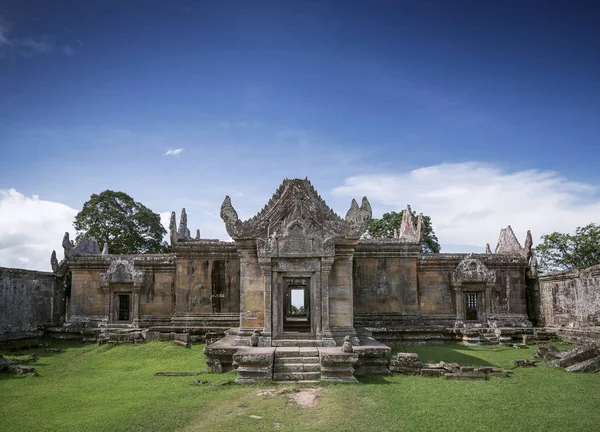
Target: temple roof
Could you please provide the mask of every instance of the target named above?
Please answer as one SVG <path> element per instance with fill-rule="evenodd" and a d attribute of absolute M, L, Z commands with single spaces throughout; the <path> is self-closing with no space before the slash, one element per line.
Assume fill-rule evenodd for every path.
<path fill-rule="evenodd" d="M 253 238 L 265 238 L 272 234 L 278 225 L 284 220 L 305 220 L 335 236 L 352 237 L 358 238 L 365 231 L 367 221 L 371 218 L 372 212 L 368 200 L 364 197 L 360 208 L 355 200 L 352 200 L 351 206 L 345 218 L 340 217 L 329 207 L 317 192 L 309 180 L 305 179 L 285 179 L 262 210 L 253 217 L 245 221 L 240 221 L 228 195 L 221 206 L 221 217 L 225 222 L 228 234 L 234 239 Z"/>

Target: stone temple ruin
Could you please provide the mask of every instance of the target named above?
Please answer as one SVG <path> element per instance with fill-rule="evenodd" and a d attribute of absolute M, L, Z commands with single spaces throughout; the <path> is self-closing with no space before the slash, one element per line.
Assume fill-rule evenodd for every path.
<path fill-rule="evenodd" d="M 544 337 L 548 330 L 532 326 L 545 319 L 536 260 L 529 231 L 523 248 L 509 227 L 502 230 L 494 253 L 470 254 L 422 254 L 421 216 L 416 225 L 406 211 L 396 238 L 371 239 L 364 236 L 372 211 L 366 196 L 359 205 L 354 199 L 343 219 L 328 207 L 307 179 L 285 179 L 263 210 L 247 221 L 240 220 L 229 197 L 225 197 L 220 213 L 232 242 L 190 236 L 185 209 L 181 212 L 179 226 L 172 212 L 170 227 L 171 254 L 141 255 L 111 255 L 107 249 L 100 252 L 96 242 L 84 240 L 74 244 L 66 234 L 63 244 L 65 257 L 60 263 L 52 253 L 53 289 L 48 289 L 55 305 L 44 331 L 58 337 L 78 337 L 90 340 L 137 341 L 158 339 L 207 340 L 206 354 L 213 371 L 238 370 L 238 383 L 264 379 L 353 381 L 356 374 L 389 373 L 389 346 L 461 341 L 470 344 L 521 342 L 523 335 Z"/>

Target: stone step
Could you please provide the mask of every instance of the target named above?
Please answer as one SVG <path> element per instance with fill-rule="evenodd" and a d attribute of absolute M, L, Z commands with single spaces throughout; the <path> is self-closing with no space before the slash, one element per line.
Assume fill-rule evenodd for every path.
<path fill-rule="evenodd" d="M 274 373 L 284 373 L 288 372 L 292 373 L 299 372 L 316 372 L 320 373 L 321 368 L 320 364 L 311 364 L 295 363 L 290 364 L 276 364 L 274 367 Z"/>
<path fill-rule="evenodd" d="M 276 357 L 274 360 L 274 364 L 294 364 L 298 363 L 307 364 L 319 364 L 320 362 L 319 357 Z"/>
<path fill-rule="evenodd" d="M 320 372 L 277 372 L 273 374 L 273 379 L 277 381 L 308 381 L 319 380 L 321 375 Z"/>
<path fill-rule="evenodd" d="M 319 353 L 318 349 L 310 347 L 278 347 L 275 351 L 275 358 L 288 357 L 318 357 Z"/>
<path fill-rule="evenodd" d="M 277 347 L 317 347 L 321 346 L 321 341 L 314 340 L 308 339 L 281 339 L 277 340 L 273 340 L 271 343 L 272 346 Z"/>

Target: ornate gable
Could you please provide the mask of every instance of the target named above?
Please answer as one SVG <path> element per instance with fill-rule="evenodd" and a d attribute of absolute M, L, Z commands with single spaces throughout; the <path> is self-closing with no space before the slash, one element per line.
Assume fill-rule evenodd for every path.
<path fill-rule="evenodd" d="M 221 216 L 225 223 L 227 231 L 233 239 L 266 239 L 283 238 L 288 240 L 280 247 L 285 251 L 297 253 L 313 248 L 315 244 L 333 238 L 343 238 L 358 239 L 366 229 L 366 225 L 372 214 L 370 205 L 365 196 L 360 207 L 354 199 L 349 210 L 344 219 L 337 215 L 318 194 L 308 179 L 285 179 L 268 203 L 257 215 L 247 221 L 241 221 L 232 205 L 230 198 L 226 197 L 221 208 Z"/>
<path fill-rule="evenodd" d="M 133 283 L 133 287 L 141 287 L 144 281 L 144 272 L 136 267 L 132 259 L 114 259 L 111 263 L 106 272 L 101 274 L 101 287 L 108 287 L 110 283 Z"/>
<path fill-rule="evenodd" d="M 494 271 L 488 269 L 483 262 L 469 254 L 458 265 L 452 274 L 452 282 L 455 286 L 464 283 L 476 282 L 493 283 L 496 281 L 496 275 Z"/>

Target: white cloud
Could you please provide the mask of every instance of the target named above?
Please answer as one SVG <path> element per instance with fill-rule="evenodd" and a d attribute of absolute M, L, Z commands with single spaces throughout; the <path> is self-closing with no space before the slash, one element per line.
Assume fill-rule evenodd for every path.
<path fill-rule="evenodd" d="M 476 162 L 436 165 L 399 173 L 363 175 L 348 178 L 343 185 L 334 189 L 333 193 L 339 196 L 356 197 L 366 195 L 372 204 L 375 218 L 387 211 L 400 210 L 410 204 L 413 210 L 431 216 L 435 231 L 445 252 L 464 251 L 466 246 L 480 249 L 488 242 L 494 249 L 500 229 L 510 224 L 523 244 L 527 229 L 531 229 L 535 243 L 541 235 L 555 231 L 572 232 L 578 226 L 598 221 L 600 213 L 600 197 L 594 185 L 571 181 L 553 172 L 532 170 L 507 172 L 493 166 Z"/>
<path fill-rule="evenodd" d="M 178 156 L 182 153 L 184 149 L 183 148 L 180 148 L 176 149 L 169 149 L 162 155 L 167 156 Z"/>
<path fill-rule="evenodd" d="M 56 250 L 58 259 L 62 258 L 62 239 L 65 231 L 72 231 L 72 223 L 78 211 L 60 203 L 42 200 L 36 195 L 27 197 L 13 189 L 0 189 L 0 266 L 22 268 L 46 271 L 50 271 L 50 257 L 52 250 Z"/>
<path fill-rule="evenodd" d="M 169 231 L 171 212 L 159 212 L 161 223 L 166 230 L 167 232 L 164 237 L 163 240 L 169 243 L 170 243 L 170 231 Z"/>

